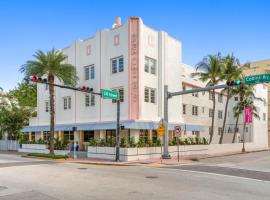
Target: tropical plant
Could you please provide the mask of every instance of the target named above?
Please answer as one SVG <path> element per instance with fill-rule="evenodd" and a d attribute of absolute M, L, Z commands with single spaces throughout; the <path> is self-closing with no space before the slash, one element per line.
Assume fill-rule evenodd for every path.
<path fill-rule="evenodd" d="M 122 137 L 120 141 L 120 146 L 121 148 L 125 148 L 129 147 L 129 144 L 126 138 L 127 137 Z"/>
<path fill-rule="evenodd" d="M 28 80 L 30 76 L 35 76 L 42 77 L 46 76 L 48 80 L 49 88 L 50 110 L 50 154 L 54 154 L 54 136 L 55 128 L 54 130 L 55 122 L 55 102 L 54 98 L 55 94 L 54 87 L 55 80 L 57 79 L 62 82 L 66 85 L 70 85 L 72 86 L 76 85 L 78 79 L 76 69 L 73 65 L 69 64 L 65 64 L 64 61 L 66 58 L 62 52 L 53 49 L 46 53 L 40 50 L 37 51 L 34 55 L 35 60 L 29 60 L 21 67 L 20 71 L 25 74 L 25 76 Z"/>
<path fill-rule="evenodd" d="M 257 98 L 254 93 L 254 87 L 249 85 L 242 85 L 236 89 L 238 90 L 234 92 L 240 95 L 240 101 L 235 105 L 233 109 L 234 113 L 234 117 L 236 118 L 235 128 L 234 129 L 234 133 L 232 141 L 232 143 L 235 143 L 236 135 L 238 128 L 239 119 L 242 114 L 243 114 L 245 107 L 250 106 L 252 107 L 252 114 L 254 117 L 259 119 L 260 118 L 258 112 L 257 113 L 257 108 L 254 104 L 254 100 L 261 101 L 263 100 L 261 98 Z M 245 130 L 245 127 L 244 128 Z"/>
<path fill-rule="evenodd" d="M 227 81 L 232 81 L 236 80 L 241 79 L 241 75 L 245 66 L 240 66 L 240 63 L 238 59 L 232 54 L 233 55 L 227 55 L 224 59 L 223 57 L 222 61 L 224 64 L 223 73 L 221 73 L 221 79 Z M 227 95 L 226 98 L 225 108 L 224 115 L 222 130 L 219 142 L 219 144 L 222 144 L 224 134 L 225 130 L 225 126 L 227 118 L 227 116 L 229 101 L 231 98 L 233 93 L 231 89 L 232 88 L 226 88 L 222 91 L 222 95 L 225 94 Z"/>
<path fill-rule="evenodd" d="M 200 81 L 207 82 L 206 86 L 213 86 L 219 83 L 222 79 L 221 80 L 221 75 L 223 71 L 223 67 L 224 67 L 220 53 L 216 54 L 218 55 L 209 55 L 203 58 L 203 60 L 199 62 L 196 66 L 196 68 L 197 72 L 191 74 L 192 77 L 198 77 Z M 211 143 L 213 138 L 214 130 L 215 108 L 216 110 L 215 90 L 210 91 L 210 95 L 212 95 L 213 105 L 213 109 L 211 126 L 210 137 L 209 143 Z"/>
<path fill-rule="evenodd" d="M 136 147 L 135 137 L 134 139 L 134 137 L 130 137 L 129 140 L 129 147 L 133 148 Z"/>
<path fill-rule="evenodd" d="M 91 138 L 89 141 L 89 146 L 97 146 L 97 142 L 98 143 L 96 139 L 95 138 Z"/>
<path fill-rule="evenodd" d="M 145 147 L 145 139 L 142 137 L 140 137 L 138 143 L 137 142 L 137 147 Z"/>

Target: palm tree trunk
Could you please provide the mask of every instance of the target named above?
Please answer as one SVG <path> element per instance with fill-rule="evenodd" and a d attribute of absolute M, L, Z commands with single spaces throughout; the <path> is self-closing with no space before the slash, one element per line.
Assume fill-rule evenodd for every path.
<path fill-rule="evenodd" d="M 54 76 L 50 74 L 48 75 L 49 87 L 50 109 L 50 154 L 54 154 L 54 136 L 55 120 L 55 109 L 54 104 L 55 106 L 54 91 L 54 85 L 53 87 L 54 81 Z"/>
<path fill-rule="evenodd" d="M 227 96 L 225 108 L 224 119 L 223 123 L 222 132 L 220 137 L 219 144 L 222 144 L 223 140 L 224 133 L 225 131 L 225 127 L 227 116 L 228 105 L 230 97 L 229 94 L 229 89 L 227 89 Z"/>
<path fill-rule="evenodd" d="M 239 119 L 240 115 L 238 115 L 236 120 L 236 124 L 235 125 L 233 138 L 232 143 L 235 143 L 236 133 L 238 126 Z"/>
<path fill-rule="evenodd" d="M 214 130 L 214 126 L 215 112 L 216 103 L 215 100 L 215 90 L 213 90 L 213 111 L 212 115 L 211 130 L 209 144 L 211 144 L 213 138 Z"/>

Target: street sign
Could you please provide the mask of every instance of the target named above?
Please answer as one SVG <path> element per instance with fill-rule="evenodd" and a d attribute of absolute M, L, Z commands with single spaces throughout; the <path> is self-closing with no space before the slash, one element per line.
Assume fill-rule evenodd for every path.
<path fill-rule="evenodd" d="M 249 76 L 245 77 L 245 84 L 250 84 L 263 83 L 270 82 L 270 74 L 257 74 L 259 75 Z"/>
<path fill-rule="evenodd" d="M 120 99 L 120 95 L 118 91 L 115 91 L 102 89 L 101 92 L 101 94 L 102 98 L 107 99 L 119 100 Z"/>
<path fill-rule="evenodd" d="M 179 137 L 181 136 L 181 127 L 179 126 L 175 126 L 174 129 L 175 135 Z"/>
<path fill-rule="evenodd" d="M 244 111 L 244 120 L 245 124 L 249 124 L 252 123 L 252 118 L 253 110 L 251 106 L 247 106 Z"/>
<path fill-rule="evenodd" d="M 158 128 L 157 127 L 157 132 L 160 137 L 162 137 L 163 136 L 165 132 L 165 128 L 163 124 L 160 124 Z"/>

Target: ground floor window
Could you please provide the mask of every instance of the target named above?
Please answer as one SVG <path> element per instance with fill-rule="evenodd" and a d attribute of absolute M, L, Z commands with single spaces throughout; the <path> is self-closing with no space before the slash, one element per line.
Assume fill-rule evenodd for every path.
<path fill-rule="evenodd" d="M 86 142 L 93 138 L 94 138 L 94 131 L 84 131 L 84 141 Z"/>
<path fill-rule="evenodd" d="M 139 137 L 144 139 L 145 143 L 148 139 L 149 135 L 149 131 L 147 130 L 142 130 L 141 128 L 139 135 Z"/>
<path fill-rule="evenodd" d="M 113 139 L 117 138 L 116 137 L 116 130 L 106 130 L 106 142 L 108 142 L 108 140 Z"/>
<path fill-rule="evenodd" d="M 152 130 L 152 142 L 155 143 L 157 142 L 158 135 L 156 130 Z"/>
<path fill-rule="evenodd" d="M 74 132 L 72 131 L 64 131 L 64 140 L 73 141 L 74 139 Z"/>
<path fill-rule="evenodd" d="M 50 141 L 50 131 L 44 131 L 43 134 L 43 139 L 46 141 Z"/>
<path fill-rule="evenodd" d="M 31 132 L 31 137 L 32 141 L 35 141 L 35 132 Z"/>

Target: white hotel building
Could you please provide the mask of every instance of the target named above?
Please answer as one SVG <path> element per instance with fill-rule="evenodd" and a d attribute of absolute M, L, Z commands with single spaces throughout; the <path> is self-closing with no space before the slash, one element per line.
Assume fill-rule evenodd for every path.
<path fill-rule="evenodd" d="M 183 85 L 187 87 L 201 87 L 205 84 L 190 78 L 190 69 L 182 63 L 182 43 L 163 31 L 157 31 L 143 24 L 142 20 L 137 17 L 132 17 L 122 26 L 118 18 L 112 28 L 97 32 L 95 36 L 82 40 L 78 40 L 62 50 L 67 57 L 66 62 L 76 66 L 79 78 L 78 87 L 87 86 L 98 92 L 103 89 L 119 90 L 121 98 L 121 106 L 120 120 L 125 129 L 121 131 L 121 137 L 146 137 L 154 140 L 158 137 L 156 131 L 158 123 L 163 116 L 164 85 L 168 85 L 170 92 L 182 90 Z M 55 137 L 73 139 L 77 140 L 81 145 L 91 138 L 107 138 L 115 136 L 116 120 L 116 103 L 111 100 L 103 99 L 99 96 L 90 95 L 65 89 L 56 88 L 56 102 Z M 209 128 L 211 120 L 208 114 L 213 102 L 200 93 L 198 97 L 192 95 L 178 96 L 169 100 L 169 123 L 170 137 L 173 137 L 173 129 L 175 125 L 181 125 L 188 135 L 197 135 L 209 137 Z M 23 131 L 32 133 L 30 138 L 35 139 L 48 137 L 49 125 L 49 92 L 45 85 L 38 84 L 38 94 L 37 117 L 30 120 L 30 127 L 25 127 Z M 253 134 L 258 127 L 262 130 L 267 130 L 267 121 L 260 120 L 251 126 L 249 134 Z M 218 118 L 219 113 L 216 120 L 218 124 L 215 128 L 215 134 L 218 138 L 218 128 L 222 126 L 222 120 Z M 224 110 L 224 103 L 217 103 L 217 113 Z M 72 131 L 72 127 L 78 127 L 75 136 Z M 268 95 L 262 88 L 261 96 Z M 229 113 L 229 122 L 234 121 Z M 263 132 L 262 137 L 267 136 L 267 131 Z M 255 141 L 255 137 L 251 136 L 251 141 Z M 214 142 L 219 140 L 215 137 Z"/>

